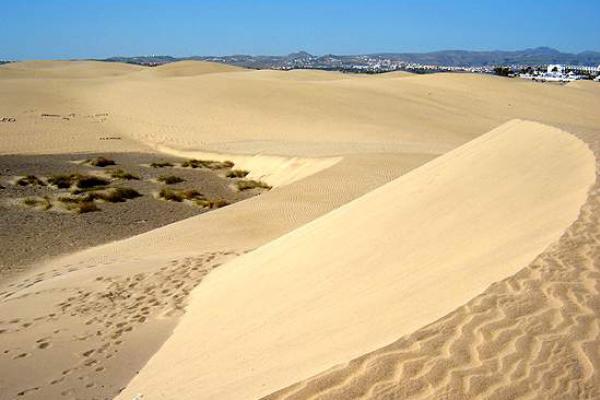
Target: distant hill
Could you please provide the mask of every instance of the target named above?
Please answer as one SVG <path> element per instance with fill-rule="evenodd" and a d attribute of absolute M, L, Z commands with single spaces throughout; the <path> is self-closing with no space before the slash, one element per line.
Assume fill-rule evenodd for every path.
<path fill-rule="evenodd" d="M 564 53 L 552 48 L 544 47 L 537 48 L 514 51 L 474 51 L 452 50 L 439 51 L 426 53 L 384 53 L 376 55 L 398 60 L 403 60 L 416 63 L 455 66 L 474 66 L 509 65 L 518 64 L 523 65 L 560 64 L 587 65 L 600 65 L 600 52 L 588 51 L 576 54 L 568 53 Z"/>
<path fill-rule="evenodd" d="M 179 58 L 168 56 L 114 57 L 103 60 L 122 62 L 145 65 L 159 65 L 176 61 L 187 60 L 197 60 L 217 62 L 250 68 L 277 68 L 281 69 L 302 68 L 333 69 L 344 69 L 370 65 L 374 63 L 398 62 L 457 67 L 475 67 L 521 65 L 567 64 L 574 65 L 600 65 L 600 52 L 594 51 L 586 51 L 576 54 L 563 52 L 547 47 L 539 47 L 530 49 L 514 51 L 482 51 L 448 50 L 423 53 L 381 53 L 357 55 L 335 55 L 331 54 L 316 56 L 303 51 L 282 56 L 244 55 L 218 56 L 195 56 Z"/>

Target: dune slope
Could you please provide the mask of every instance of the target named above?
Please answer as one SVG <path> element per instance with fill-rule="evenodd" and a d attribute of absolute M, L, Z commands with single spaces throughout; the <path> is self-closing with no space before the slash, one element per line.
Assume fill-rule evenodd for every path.
<path fill-rule="evenodd" d="M 126 400 L 139 393 L 151 398 L 210 399 L 250 399 L 265 395 L 345 361 L 374 350 L 441 317 L 483 291 L 490 284 L 518 272 L 559 237 L 576 218 L 595 177 L 595 159 L 585 144 L 563 131 L 532 122 L 512 121 L 356 200 L 232 262 L 211 274 L 193 295 L 188 311 L 172 336 L 119 397 Z"/>

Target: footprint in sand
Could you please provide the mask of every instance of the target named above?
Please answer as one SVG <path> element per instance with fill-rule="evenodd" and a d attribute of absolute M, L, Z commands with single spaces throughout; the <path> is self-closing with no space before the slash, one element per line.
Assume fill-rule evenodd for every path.
<path fill-rule="evenodd" d="M 85 357 L 88 357 L 94 353 L 95 351 L 95 349 L 91 349 L 81 354 Z"/>
<path fill-rule="evenodd" d="M 12 358 L 14 359 L 18 359 L 25 358 L 31 355 L 29 354 L 31 353 L 20 353 L 20 354 L 14 357 Z"/>
<path fill-rule="evenodd" d="M 42 349 L 46 349 L 52 345 L 48 342 L 42 342 L 38 344 L 38 348 L 44 350 Z"/>
<path fill-rule="evenodd" d="M 18 393 L 17 394 L 18 398 L 19 397 L 25 396 L 28 393 L 30 392 L 39 390 L 39 387 L 33 387 L 35 388 L 30 388 L 22 391 Z"/>

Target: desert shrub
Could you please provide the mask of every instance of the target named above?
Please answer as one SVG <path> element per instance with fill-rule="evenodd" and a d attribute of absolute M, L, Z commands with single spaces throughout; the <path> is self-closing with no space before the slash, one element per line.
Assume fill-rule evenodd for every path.
<path fill-rule="evenodd" d="M 169 162 L 154 162 L 150 164 L 150 167 L 155 168 L 173 167 L 173 164 Z"/>
<path fill-rule="evenodd" d="M 20 186 L 46 186 L 46 183 L 39 178 L 34 175 L 27 175 L 27 176 L 19 178 L 15 183 Z"/>
<path fill-rule="evenodd" d="M 241 191 L 243 191 L 257 188 L 260 189 L 264 189 L 268 190 L 272 187 L 262 181 L 250 180 L 240 180 L 236 182 L 237 188 Z"/>
<path fill-rule="evenodd" d="M 94 159 L 88 160 L 87 162 L 91 165 L 97 167 L 104 167 L 114 165 L 116 165 L 115 161 L 101 156 Z"/>
<path fill-rule="evenodd" d="M 121 169 L 110 170 L 109 174 L 112 178 L 116 179 L 131 180 L 138 180 L 141 178 L 137 176 L 125 171 Z"/>
<path fill-rule="evenodd" d="M 142 196 L 140 193 L 133 189 L 129 188 L 122 188 L 112 188 L 105 190 L 95 191 L 87 193 L 83 198 L 83 202 L 88 202 L 96 200 L 100 200 L 112 203 L 124 202 L 127 200 L 136 198 Z"/>
<path fill-rule="evenodd" d="M 205 198 L 201 193 L 196 190 L 190 189 L 179 189 L 163 188 L 159 193 L 159 198 L 161 198 L 168 201 L 181 202 L 184 200 L 204 200 Z"/>
<path fill-rule="evenodd" d="M 98 211 L 100 210 L 94 202 L 84 197 L 74 197 L 60 196 L 57 200 L 62 203 L 63 203 L 67 210 L 72 211 L 79 214 Z"/>
<path fill-rule="evenodd" d="M 184 182 L 184 179 L 180 177 L 172 175 L 162 175 L 157 178 L 157 181 L 167 184 L 175 184 L 179 183 Z"/>
<path fill-rule="evenodd" d="M 80 214 L 92 212 L 100 211 L 99 207 L 94 203 L 92 202 L 83 202 L 78 205 L 78 206 L 75 211 Z"/>
<path fill-rule="evenodd" d="M 214 170 L 229 168 L 233 167 L 234 163 L 230 161 L 223 161 L 223 162 L 211 160 L 205 160 L 191 159 L 181 163 L 181 167 L 188 168 L 205 168 L 209 169 Z"/>
<path fill-rule="evenodd" d="M 231 203 L 226 200 L 222 199 L 212 200 L 211 208 L 221 208 L 226 206 L 230 204 Z"/>
<path fill-rule="evenodd" d="M 91 175 L 71 174 L 69 175 L 55 175 L 48 178 L 48 183 L 59 188 L 65 189 L 70 187 L 74 185 L 79 189 L 88 189 L 95 188 L 108 185 L 110 182 L 106 179 Z"/>
<path fill-rule="evenodd" d="M 200 207 L 205 208 L 220 208 L 226 206 L 230 204 L 231 203 L 223 199 L 210 200 L 208 199 L 199 199 L 194 201 L 194 205 L 195 204 Z"/>
<path fill-rule="evenodd" d="M 48 182 L 49 184 L 57 187 L 63 189 L 70 188 L 74 182 L 75 178 L 76 175 L 55 175 L 48 178 Z"/>
<path fill-rule="evenodd" d="M 75 175 L 74 178 L 77 187 L 81 189 L 93 188 L 101 186 L 107 186 L 110 182 L 106 179 L 99 177 L 91 175 Z"/>
<path fill-rule="evenodd" d="M 243 170 L 232 170 L 228 172 L 226 176 L 229 178 L 242 178 L 246 177 L 249 173 L 249 171 Z"/>
<path fill-rule="evenodd" d="M 30 197 L 26 198 L 23 200 L 23 204 L 29 207 L 39 207 L 43 209 L 44 210 L 49 210 L 52 206 L 50 199 L 46 196 L 45 196 L 41 198 L 39 197 Z"/>

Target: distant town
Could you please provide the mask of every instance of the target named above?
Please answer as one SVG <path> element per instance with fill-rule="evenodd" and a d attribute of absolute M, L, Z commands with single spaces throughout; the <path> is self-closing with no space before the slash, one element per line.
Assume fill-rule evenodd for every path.
<path fill-rule="evenodd" d="M 452 50 L 424 53 L 384 53 L 365 55 L 335 55 L 331 54 L 318 56 L 303 51 L 283 56 L 244 55 L 175 57 L 156 55 L 132 57 L 113 57 L 99 60 L 109 62 L 122 62 L 152 67 L 183 60 L 193 60 L 208 61 L 256 69 L 290 70 L 295 69 L 312 69 L 373 74 L 397 71 L 405 71 L 421 74 L 443 72 L 496 74 L 497 75 L 546 82 L 567 82 L 577 80 L 600 80 L 600 52 L 588 51 L 575 54 L 560 52 L 547 46 L 516 51 L 474 51 Z M 11 61 L 0 61 L 1 64 Z"/>

